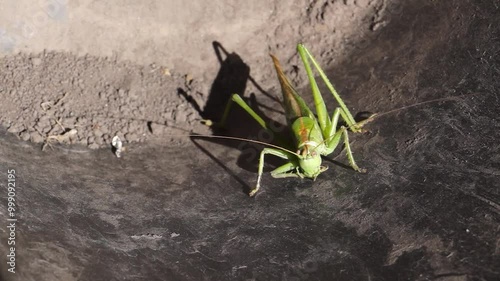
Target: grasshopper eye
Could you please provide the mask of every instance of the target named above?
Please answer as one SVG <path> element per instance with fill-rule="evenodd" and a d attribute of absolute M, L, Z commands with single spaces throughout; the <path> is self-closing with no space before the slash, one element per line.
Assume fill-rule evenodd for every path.
<path fill-rule="evenodd" d="M 305 148 L 303 149 L 301 149 L 297 150 L 297 154 L 304 157 L 307 156 L 308 152 L 309 151 Z"/>

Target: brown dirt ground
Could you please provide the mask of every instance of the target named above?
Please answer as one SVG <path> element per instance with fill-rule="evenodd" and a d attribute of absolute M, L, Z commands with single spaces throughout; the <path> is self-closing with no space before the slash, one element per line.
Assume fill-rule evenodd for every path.
<path fill-rule="evenodd" d="M 224 54 L 218 59 L 212 46 L 217 37 L 212 37 L 203 50 L 182 45 L 187 43 L 181 37 L 166 59 L 164 53 L 149 54 L 145 60 L 143 52 L 134 57 L 125 52 L 116 51 L 112 57 L 96 56 L 107 51 L 98 52 L 102 42 L 95 42 L 96 47 L 88 54 L 73 50 L 71 46 L 61 52 L 55 48 L 36 53 L 25 51 L 38 50 L 45 42 L 40 36 L 29 39 L 32 44 L 31 48 L 7 44 L 9 37 L 2 36 L 4 51 L 0 66 L 0 124 L 24 141 L 43 143 L 50 137 L 59 136 L 72 129 L 77 129 L 77 136 L 68 139 L 60 138 L 67 143 L 77 143 L 92 148 L 109 147 L 112 136 L 118 136 L 126 143 L 142 142 L 155 137 L 162 140 L 182 140 L 171 136 L 196 130 L 199 134 L 207 131 L 198 126 L 201 112 L 192 106 L 193 101 L 203 109 L 217 82 L 216 72 L 219 64 L 225 60 Z M 279 1 L 267 3 L 266 7 L 273 11 L 264 22 L 255 23 L 254 17 L 240 19 L 240 24 L 249 28 L 249 32 L 256 35 L 246 40 L 248 34 L 242 33 L 241 41 L 266 41 L 248 54 L 237 44 L 233 44 L 231 49 L 237 50 L 243 58 L 242 64 L 251 66 L 253 83 L 248 83 L 236 91 L 252 93 L 278 86 L 267 53 L 271 51 L 280 57 L 295 83 L 303 86 L 306 78 L 297 74 L 299 62 L 295 50 L 295 43 L 304 41 L 326 68 L 348 52 L 345 47 L 387 23 L 384 14 L 391 12 L 384 1 L 359 1 L 289 1 L 282 9 Z M 171 62 L 177 60 L 176 51 L 187 59 L 202 56 L 210 58 L 198 62 L 190 71 Z M 86 8 L 91 10 L 92 4 L 72 6 L 69 11 L 57 6 L 57 16 L 61 17 L 72 11 L 77 15 Z M 155 13 L 156 5 L 145 4 L 141 9 L 140 14 Z M 67 40 L 67 34 L 44 34 L 59 40 Z M 187 32 L 195 27 L 187 23 L 178 32 Z M 99 14 L 94 14 L 97 24 L 102 20 Z M 144 47 L 151 53 L 155 45 Z M 121 40 L 118 34 L 108 40 Z M 264 7 L 255 5 L 256 13 Z M 214 18 L 206 18 L 207 25 Z M 111 3 L 107 9 L 112 13 Z M 145 22 L 145 29 L 151 27 Z M 140 64 L 146 61 L 153 61 L 147 64 Z M 218 40 L 223 44 L 228 40 Z M 144 39 L 138 34 L 138 40 Z M 81 44 L 90 44 L 87 40 Z"/>

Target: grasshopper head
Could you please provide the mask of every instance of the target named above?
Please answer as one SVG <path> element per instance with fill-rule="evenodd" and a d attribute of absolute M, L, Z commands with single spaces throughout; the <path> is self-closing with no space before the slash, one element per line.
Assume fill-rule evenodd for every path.
<path fill-rule="evenodd" d="M 302 156 L 299 157 L 299 164 L 303 174 L 305 177 L 315 179 L 320 173 L 324 171 L 324 169 L 321 165 L 322 160 L 320 155 L 315 149 L 305 145 L 302 149 L 298 151 L 298 154 Z"/>

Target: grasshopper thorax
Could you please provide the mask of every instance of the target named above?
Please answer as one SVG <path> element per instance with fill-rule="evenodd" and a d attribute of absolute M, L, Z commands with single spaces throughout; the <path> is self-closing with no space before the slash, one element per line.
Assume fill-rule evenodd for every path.
<path fill-rule="evenodd" d="M 322 162 L 321 155 L 316 150 L 317 145 L 307 143 L 300 147 L 297 153 L 300 155 L 298 161 L 304 177 L 311 178 L 315 179 L 322 171 L 321 162 Z"/>

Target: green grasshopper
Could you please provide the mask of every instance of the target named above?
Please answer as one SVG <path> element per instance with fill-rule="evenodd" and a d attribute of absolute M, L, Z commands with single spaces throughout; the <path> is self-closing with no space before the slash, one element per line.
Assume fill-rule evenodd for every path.
<path fill-rule="evenodd" d="M 303 45 L 299 44 L 297 48 L 304 65 L 311 85 L 316 111 L 316 116 L 311 110 L 293 87 L 285 75 L 277 58 L 271 55 L 281 85 L 283 97 L 283 105 L 288 126 L 292 129 L 296 147 L 296 152 L 277 146 L 265 144 L 269 147 L 264 148 L 260 154 L 257 184 L 249 195 L 254 196 L 259 189 L 263 172 L 264 156 L 270 154 L 287 160 L 288 162 L 272 171 L 270 175 L 276 178 L 295 177 L 316 179 L 318 175 L 327 170 L 328 167 L 321 165 L 322 161 L 321 157 L 331 154 L 343 138 L 348 159 L 351 167 L 358 172 L 363 172 L 355 162 L 349 143 L 347 130 L 349 129 L 354 132 L 361 132 L 364 124 L 371 120 L 373 116 L 357 124 L 347 107 L 334 88 L 319 65 L 310 53 Z M 336 108 L 331 118 L 328 115 L 326 106 L 312 72 L 309 60 L 310 60 L 338 103 L 340 107 Z M 249 107 L 239 95 L 233 94 L 225 109 L 222 119 L 217 125 L 223 127 L 227 119 L 232 103 L 235 102 L 254 118 L 265 130 L 274 133 L 262 118 L 253 110 Z M 337 130 L 340 116 L 348 127 L 342 126 Z M 207 125 L 212 124 L 208 120 Z"/>

